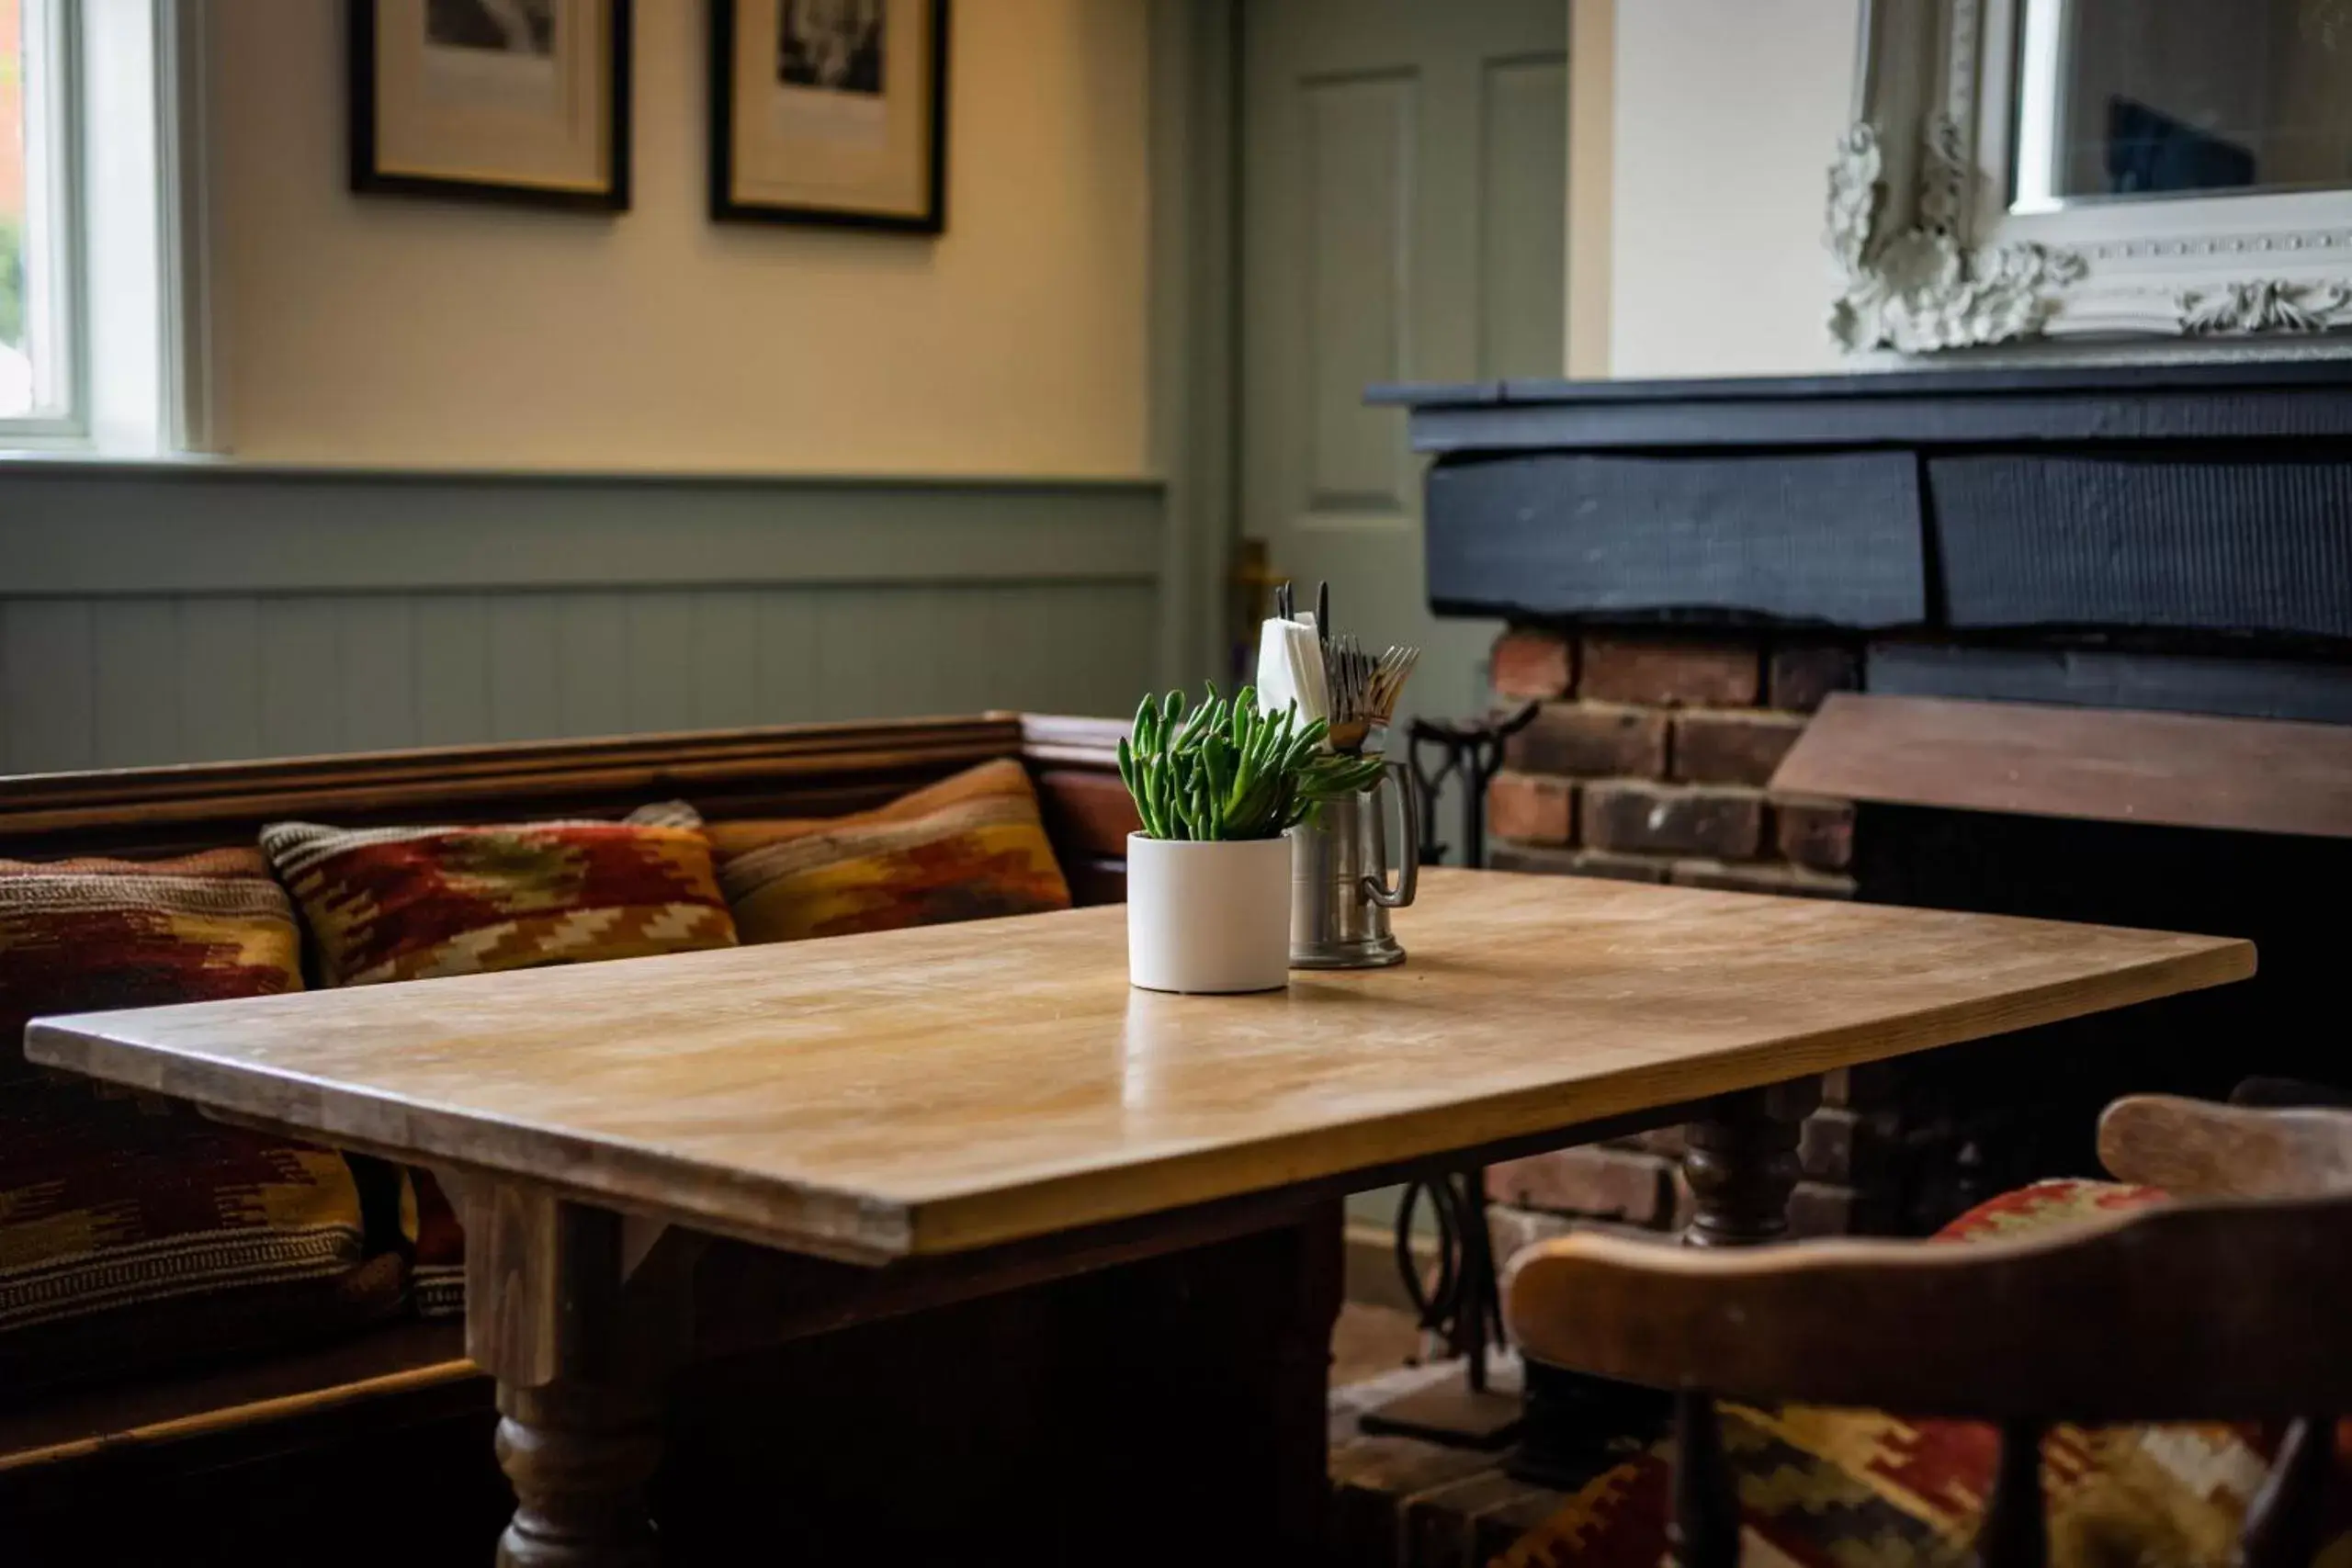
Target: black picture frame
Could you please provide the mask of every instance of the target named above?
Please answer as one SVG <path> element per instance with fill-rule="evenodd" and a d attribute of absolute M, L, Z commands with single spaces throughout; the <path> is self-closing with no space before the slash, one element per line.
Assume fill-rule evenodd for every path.
<path fill-rule="evenodd" d="M 713 221 L 813 226 L 879 231 L 935 236 L 944 231 L 946 213 L 947 122 L 951 0 L 924 0 L 930 10 L 928 31 L 933 64 L 931 78 L 929 173 L 925 210 L 919 214 L 894 214 L 792 204 L 739 202 L 732 196 L 734 96 L 732 64 L 737 39 L 737 0 L 709 0 L 708 94 L 710 102 L 709 208 Z"/>
<path fill-rule="evenodd" d="M 377 167 L 377 0 L 346 0 L 349 126 L 349 187 L 355 194 L 403 196 L 607 213 L 626 212 L 631 206 L 632 0 L 610 0 L 608 14 L 609 186 L 603 190 L 566 190 L 539 186 L 386 173 Z"/>

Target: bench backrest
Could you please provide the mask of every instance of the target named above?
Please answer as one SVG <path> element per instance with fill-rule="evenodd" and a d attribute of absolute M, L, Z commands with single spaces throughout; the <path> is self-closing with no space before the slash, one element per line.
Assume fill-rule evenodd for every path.
<path fill-rule="evenodd" d="M 1114 763 L 1123 721 L 993 713 L 969 717 L 788 726 L 607 739 L 454 747 L 334 756 L 0 777 L 0 857 L 44 861 L 82 854 L 151 857 L 252 842 L 263 823 L 295 818 L 348 825 L 616 817 L 648 802 L 684 798 L 713 821 L 756 816 L 833 816 L 882 805 L 905 792 L 989 759 L 1021 757 L 1037 784 L 1049 832 L 1080 903 L 1114 902 L 1124 897 L 1125 834 L 1136 824 Z"/>

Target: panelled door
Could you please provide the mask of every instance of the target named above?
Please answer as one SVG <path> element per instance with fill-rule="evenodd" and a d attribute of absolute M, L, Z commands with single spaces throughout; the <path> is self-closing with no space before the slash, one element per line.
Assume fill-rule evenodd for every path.
<path fill-rule="evenodd" d="M 1420 509 L 1421 462 L 1408 451 L 1403 413 L 1363 404 L 1371 383 L 1560 375 L 1564 344 L 1568 0 L 1243 0 L 1240 475 L 1243 532 L 1266 542 L 1273 567 L 1301 582 L 1303 603 L 1319 579 L 1331 582 L 1337 628 L 1427 649 L 1406 701 L 1430 716 L 1464 716 L 1484 707 L 1483 669 L 1494 626 L 1431 619 L 1426 606 Z"/>

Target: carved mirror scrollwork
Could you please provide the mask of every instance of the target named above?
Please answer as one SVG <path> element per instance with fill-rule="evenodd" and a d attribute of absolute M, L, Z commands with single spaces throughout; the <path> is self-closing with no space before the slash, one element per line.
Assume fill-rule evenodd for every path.
<path fill-rule="evenodd" d="M 2061 340 L 2301 336 L 2352 330 L 2352 0 L 1879 0 L 1865 6 L 1855 121 L 1829 168 L 1826 238 L 1839 286 L 1829 330 L 1846 350 L 1917 354 Z"/>

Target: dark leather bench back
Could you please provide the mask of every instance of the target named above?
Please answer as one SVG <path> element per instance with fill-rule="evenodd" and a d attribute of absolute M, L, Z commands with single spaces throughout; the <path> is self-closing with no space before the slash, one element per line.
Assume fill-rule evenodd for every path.
<path fill-rule="evenodd" d="M 77 855 L 161 856 L 252 841 L 263 823 L 297 817 L 347 825 L 617 816 L 645 803 L 680 797 L 715 821 L 752 816 L 832 816 L 879 806 L 907 791 L 991 758 L 1023 757 L 1038 784 L 1048 829 L 1080 903 L 1115 902 L 1124 897 L 1125 835 L 1135 822 L 1114 764 L 1120 721 L 993 714 L 969 717 L 797 726 L 582 740 L 445 748 L 352 755 L 0 777 L 0 857 L 46 861 Z"/>

